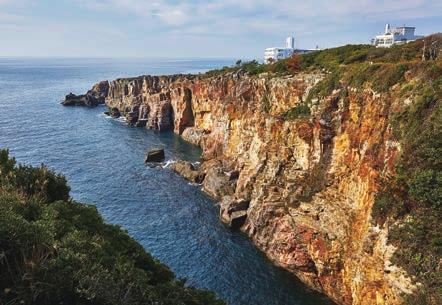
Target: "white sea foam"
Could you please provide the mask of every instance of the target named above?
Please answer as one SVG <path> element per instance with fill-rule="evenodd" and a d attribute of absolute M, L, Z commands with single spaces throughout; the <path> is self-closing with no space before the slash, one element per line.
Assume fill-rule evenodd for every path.
<path fill-rule="evenodd" d="M 124 123 L 126 123 L 126 118 L 124 116 L 120 116 L 120 117 L 114 119 L 117 121 Z"/>
<path fill-rule="evenodd" d="M 172 164 L 176 162 L 176 160 L 167 160 L 162 167 L 163 168 L 167 168 Z"/>

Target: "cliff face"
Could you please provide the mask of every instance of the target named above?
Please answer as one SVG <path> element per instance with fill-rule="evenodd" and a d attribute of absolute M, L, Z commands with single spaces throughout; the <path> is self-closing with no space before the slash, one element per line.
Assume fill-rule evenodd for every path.
<path fill-rule="evenodd" d="M 339 304 L 369 305 L 401 303 L 400 294 L 412 292 L 414 288 L 409 277 L 402 269 L 389 263 L 395 248 L 387 244 L 387 227 L 381 229 L 372 224 L 371 215 L 374 198 L 378 189 L 380 175 L 389 175 L 401 146 L 392 139 L 389 117 L 402 105 L 394 91 L 380 95 L 368 89 L 360 90 L 349 88 L 334 92 L 325 98 L 309 102 L 311 114 L 288 118 L 286 114 L 305 104 L 310 89 L 326 75 L 312 73 L 284 77 L 248 76 L 240 73 L 208 78 L 195 76 L 150 76 L 112 81 L 106 103 L 110 108 L 118 108 L 130 123 L 160 130 L 170 129 L 203 148 L 204 189 L 220 202 L 221 219 L 241 228 L 272 261 L 293 273 L 311 287 L 328 295 Z"/>

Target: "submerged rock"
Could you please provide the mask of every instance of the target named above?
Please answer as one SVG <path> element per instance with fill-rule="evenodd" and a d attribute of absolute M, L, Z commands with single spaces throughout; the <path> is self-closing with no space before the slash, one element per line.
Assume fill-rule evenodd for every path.
<path fill-rule="evenodd" d="M 156 149 L 148 152 L 145 157 L 145 163 L 156 162 L 162 162 L 165 160 L 165 156 L 164 149 Z"/>

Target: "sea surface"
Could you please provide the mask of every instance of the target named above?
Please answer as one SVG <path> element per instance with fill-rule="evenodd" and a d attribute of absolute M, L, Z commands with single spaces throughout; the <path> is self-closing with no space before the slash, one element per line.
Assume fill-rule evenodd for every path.
<path fill-rule="evenodd" d="M 166 264 L 181 278 L 186 278 L 189 285 L 212 290 L 231 305 L 324 305 L 332 303 L 307 288 L 291 275 L 270 263 L 243 234 L 231 231 L 218 221 L 218 209 L 210 198 L 202 193 L 199 186 L 192 185 L 168 169 L 150 168 L 142 164 L 146 150 L 161 147 L 165 149 L 167 160 L 183 159 L 197 162 L 201 152 L 199 148 L 187 143 L 172 133 L 160 133 L 142 128 L 129 128 L 123 122 L 103 116 L 104 105 L 93 109 L 60 106 L 60 102 L 68 92 L 83 93 L 100 80 L 149 74 L 195 73 L 232 64 L 235 60 L 109 59 L 28 58 L 0 58 L 0 148 L 8 147 L 12 156 L 22 163 L 37 165 L 44 163 L 52 169 L 65 174 L 72 189 L 71 194 L 75 200 L 96 205 L 107 222 L 120 225 L 152 254 Z"/>

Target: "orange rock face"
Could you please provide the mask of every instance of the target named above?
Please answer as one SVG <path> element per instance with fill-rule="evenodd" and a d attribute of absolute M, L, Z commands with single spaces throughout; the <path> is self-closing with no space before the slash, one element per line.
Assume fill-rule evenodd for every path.
<path fill-rule="evenodd" d="M 401 293 L 410 293 L 414 288 L 408 275 L 389 261 L 395 249 L 387 244 L 388 229 L 380 229 L 371 223 L 371 212 L 380 176 L 390 173 L 400 147 L 390 136 L 389 117 L 400 101 L 389 95 L 379 95 L 370 90 L 357 90 L 349 88 L 346 92 L 335 92 L 329 97 L 310 103 L 311 117 L 285 121 L 283 114 L 306 100 L 309 90 L 324 76 L 320 74 L 301 74 L 291 77 L 250 76 L 231 74 L 212 78 L 185 76 L 142 77 L 133 79 L 122 79 L 112 82 L 106 104 L 123 112 L 145 109 L 143 115 L 151 128 L 164 129 L 168 127 L 179 134 L 190 128 L 184 135 L 203 148 L 202 158 L 216 175 L 209 177 L 206 187 L 209 193 L 216 193 L 217 199 L 223 202 L 223 219 L 230 208 L 224 204 L 242 202 L 247 212 L 247 218 L 241 228 L 274 263 L 292 272 L 311 287 L 326 294 L 338 303 L 348 305 L 401 304 Z M 226 194 L 215 191 L 217 183 L 230 185 Z"/>

